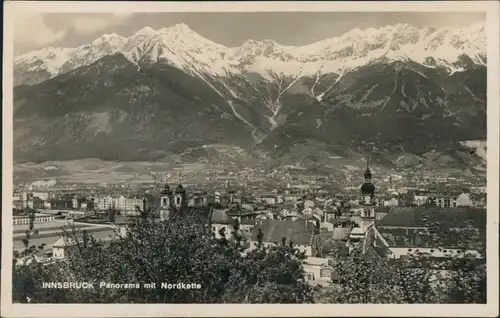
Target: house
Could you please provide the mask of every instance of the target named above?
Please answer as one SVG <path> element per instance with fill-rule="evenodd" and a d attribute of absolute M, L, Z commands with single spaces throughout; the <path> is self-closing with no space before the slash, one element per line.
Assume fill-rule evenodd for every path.
<path fill-rule="evenodd" d="M 426 191 L 416 191 L 414 194 L 413 199 L 413 203 L 418 206 L 422 206 L 423 205 L 427 202 L 428 196 L 428 192 Z"/>
<path fill-rule="evenodd" d="M 51 209 L 61 210 L 72 209 L 73 207 L 73 202 L 72 200 L 64 199 L 53 199 L 50 201 L 51 205 Z"/>
<path fill-rule="evenodd" d="M 112 196 L 110 195 L 106 195 L 108 196 L 99 196 L 95 199 L 97 199 L 97 206 L 98 210 L 104 211 L 110 209 L 114 208 L 114 201 Z"/>
<path fill-rule="evenodd" d="M 78 244 L 84 244 L 83 233 L 74 238 L 63 236 L 58 238 L 56 242 L 52 244 L 52 257 L 56 259 L 62 259 L 66 258 L 71 251 L 76 248 Z M 93 237 L 105 243 L 105 244 L 109 244 L 113 241 L 118 239 L 121 235 L 126 235 L 126 230 L 122 227 L 118 227 L 118 236 L 114 229 L 106 228 L 87 229 L 83 231 L 86 231 Z"/>
<path fill-rule="evenodd" d="M 190 198 L 188 204 L 190 206 L 203 206 L 203 197 L 199 196 L 194 196 Z"/>
<path fill-rule="evenodd" d="M 28 207 L 35 210 L 39 209 L 43 209 L 45 208 L 44 201 L 38 197 L 33 197 L 32 199 L 27 201 L 27 203 Z"/>
<path fill-rule="evenodd" d="M 288 202 L 293 202 L 299 200 L 302 196 L 302 194 L 298 193 L 288 193 L 284 195 L 283 196 L 283 201 Z"/>
<path fill-rule="evenodd" d="M 456 197 L 452 195 L 444 195 L 437 197 L 435 202 L 436 206 L 443 208 L 452 208 L 457 206 L 456 203 Z"/>
<path fill-rule="evenodd" d="M 353 227 L 349 235 L 349 239 L 355 241 L 360 241 L 364 239 L 365 237 L 366 232 L 362 229 L 359 227 Z"/>
<path fill-rule="evenodd" d="M 227 237 L 233 230 L 233 226 L 235 222 L 232 217 L 228 216 L 227 213 L 228 209 L 213 209 L 210 218 L 210 225 L 213 233 L 215 234 L 216 238 L 220 238 L 221 236 L 220 234 L 223 229 Z"/>
<path fill-rule="evenodd" d="M 398 199 L 393 197 L 393 198 L 384 201 L 383 205 L 388 207 L 397 206 L 399 205 L 399 203 Z"/>
<path fill-rule="evenodd" d="M 312 285 L 318 285 L 327 286 L 334 279 L 331 279 L 335 277 L 333 267 L 333 260 L 328 258 L 311 257 L 307 257 L 302 263 L 303 268 L 305 273 L 305 278 L 308 283 Z"/>
<path fill-rule="evenodd" d="M 53 258 L 58 259 L 63 259 L 67 257 L 69 252 L 76 247 L 78 243 L 74 239 L 66 237 L 60 237 L 53 245 L 53 252 L 52 254 Z"/>
<path fill-rule="evenodd" d="M 85 210 L 89 209 L 88 202 L 84 200 L 79 200 L 78 206 L 79 204 L 80 209 Z"/>
<path fill-rule="evenodd" d="M 137 213 L 136 207 L 140 207 L 142 209 L 144 204 L 143 199 L 144 201 L 144 196 L 132 195 L 122 195 L 120 196 L 119 196 L 115 205 L 116 205 L 117 210 L 121 211 L 124 215 L 136 215 Z"/>
<path fill-rule="evenodd" d="M 273 205 L 279 203 L 278 201 L 278 197 L 276 195 L 272 194 L 265 194 L 260 196 L 260 201 L 268 204 Z"/>
<path fill-rule="evenodd" d="M 240 228 L 243 229 L 249 229 L 251 226 L 253 229 L 253 225 L 258 216 L 263 213 L 258 211 L 248 210 L 243 209 L 238 207 L 234 207 L 236 208 L 231 208 L 226 211 L 227 215 L 233 218 L 237 218 L 240 223 Z"/>
<path fill-rule="evenodd" d="M 261 219 L 262 220 L 257 220 L 252 232 L 252 235 L 250 241 L 250 248 L 257 248 L 259 234 L 262 234 L 262 242 L 264 246 L 270 246 L 281 243 L 284 239 L 293 243 L 299 251 L 304 252 L 306 256 L 313 256 L 313 239 L 315 234 L 319 232 L 319 224 L 312 220 L 296 219 L 298 220 L 289 220 Z"/>
<path fill-rule="evenodd" d="M 415 252 L 428 253 L 431 257 L 446 258 L 454 256 L 459 257 L 465 254 L 472 254 L 479 258 L 482 257 L 481 253 L 486 243 L 486 210 L 466 207 L 456 208 L 428 208 L 424 207 L 402 208 L 391 209 L 391 212 L 373 226 L 367 235 L 375 248 L 385 256 L 393 258 L 399 258 Z M 428 226 L 438 224 L 442 230 L 431 234 Z M 439 240 L 436 244 L 436 234 Z M 473 238 L 469 233 L 474 233 Z"/>
<path fill-rule="evenodd" d="M 24 209 L 24 205 L 22 200 L 13 200 L 13 208 L 18 210 L 22 210 Z"/>

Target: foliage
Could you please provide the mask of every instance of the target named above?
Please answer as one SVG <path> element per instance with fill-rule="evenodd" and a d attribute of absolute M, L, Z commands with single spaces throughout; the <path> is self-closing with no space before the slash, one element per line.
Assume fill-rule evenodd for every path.
<path fill-rule="evenodd" d="M 363 253 L 360 245 L 347 256 L 343 255 L 336 255 L 334 269 L 339 278 L 334 288 L 318 296 L 324 301 L 339 303 L 404 303 L 408 304 L 419 303 L 486 303 L 486 267 L 482 258 L 477 259 L 474 255 L 465 253 L 467 247 L 472 246 L 485 256 L 485 250 L 484 243 L 485 239 L 482 232 L 472 227 L 469 222 L 465 221 L 460 224 L 454 224 L 461 229 L 456 235 L 460 235 L 459 245 L 463 250 L 462 255 L 453 257 L 441 258 L 431 257 L 429 254 L 414 252 L 399 259 L 390 259 L 380 256 L 376 251 L 376 247 L 370 247 Z M 438 249 L 449 241 L 451 233 L 449 228 L 443 224 L 434 220 L 424 220 L 434 248 Z"/>
<path fill-rule="evenodd" d="M 115 240 L 104 241 L 94 239 L 91 234 L 74 229 L 62 234 L 69 239 L 73 239 L 76 243 L 66 259 L 56 263 L 43 265 L 37 262 L 19 264 L 13 268 L 13 298 L 15 302 L 50 303 L 234 303 L 270 303 L 274 302 L 297 303 L 312 302 L 312 290 L 305 281 L 301 261 L 302 255 L 289 243 L 266 248 L 262 246 L 250 252 L 245 251 L 245 240 L 239 233 L 239 224 L 235 223 L 230 234 L 226 233 L 220 238 L 216 238 L 206 225 L 193 217 L 178 214 L 164 223 L 144 215 L 127 224 L 127 233 L 117 231 Z M 50 282 L 94 282 L 95 289 L 41 289 L 41 281 Z M 193 283 L 202 285 L 200 289 L 163 289 L 161 283 Z M 140 288 L 117 289 L 99 288 L 100 282 L 138 284 Z M 155 283 L 154 287 L 146 288 L 143 283 Z"/>

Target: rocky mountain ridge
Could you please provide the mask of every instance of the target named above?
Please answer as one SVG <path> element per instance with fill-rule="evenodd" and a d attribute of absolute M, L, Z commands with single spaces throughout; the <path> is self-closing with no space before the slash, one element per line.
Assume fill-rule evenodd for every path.
<path fill-rule="evenodd" d="M 111 160 L 139 160 L 163 158 L 184 149 L 214 143 L 234 144 L 267 159 L 297 158 L 312 165 L 324 164 L 323 159 L 304 161 L 303 151 L 325 150 L 332 155 L 378 153 L 389 164 L 401 154 L 408 153 L 422 157 L 429 152 L 438 150 L 451 155 L 459 162 L 464 148 L 459 141 L 486 139 L 486 62 L 484 26 L 479 24 L 461 29 L 417 29 L 408 25 L 388 26 L 380 29 L 353 30 L 341 36 L 300 47 L 281 46 L 274 41 L 248 41 L 238 48 L 229 48 L 205 39 L 183 24 L 156 31 L 147 27 L 128 38 L 106 34 L 90 44 L 76 49 L 48 49 L 16 58 L 15 67 L 18 82 L 27 84 L 15 88 L 15 156 L 19 160 L 56 160 L 94 157 Z"/>

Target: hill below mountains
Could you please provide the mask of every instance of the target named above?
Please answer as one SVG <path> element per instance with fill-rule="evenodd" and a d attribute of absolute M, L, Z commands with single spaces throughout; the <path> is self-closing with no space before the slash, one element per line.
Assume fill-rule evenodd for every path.
<path fill-rule="evenodd" d="M 245 158 L 258 158 L 268 165 L 299 164 L 309 167 L 319 167 L 335 163 L 333 157 L 354 158 L 368 154 L 383 165 L 398 166 L 402 156 L 417 158 L 413 165 L 429 162 L 429 154 L 438 153 L 447 166 L 468 167 L 482 165 L 478 156 L 470 155 L 466 140 L 486 140 L 486 60 L 484 26 L 476 25 L 462 29 L 417 29 L 407 25 L 390 26 L 376 30 L 353 30 L 342 36 L 300 47 L 285 47 L 273 41 L 247 41 L 239 48 L 228 48 L 203 38 L 183 24 L 158 31 L 145 27 L 130 38 L 106 34 L 90 44 L 75 49 L 49 48 L 15 58 L 14 121 L 14 159 L 19 162 L 94 158 L 123 161 L 166 160 L 186 150 L 212 144 L 236 145 L 248 154 Z"/>

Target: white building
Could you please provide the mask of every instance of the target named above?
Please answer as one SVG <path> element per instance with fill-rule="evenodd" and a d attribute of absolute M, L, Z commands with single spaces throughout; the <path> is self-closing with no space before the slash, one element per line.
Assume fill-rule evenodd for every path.
<path fill-rule="evenodd" d="M 333 269 L 332 267 L 333 263 L 332 259 L 325 258 L 311 257 L 307 257 L 303 262 L 303 268 L 305 272 L 305 278 L 308 283 L 314 285 L 320 285 L 327 286 L 332 280 Z"/>
<path fill-rule="evenodd" d="M 77 242 L 70 238 L 64 237 L 60 237 L 53 245 L 53 257 L 57 259 L 63 259 L 67 256 L 69 251 L 77 245 Z"/>
<path fill-rule="evenodd" d="M 52 222 L 55 220 L 55 217 L 51 215 L 43 214 L 39 213 L 35 213 L 35 216 L 33 222 L 36 224 Z M 30 220 L 29 216 L 13 216 L 13 225 L 28 224 L 29 224 Z"/>

